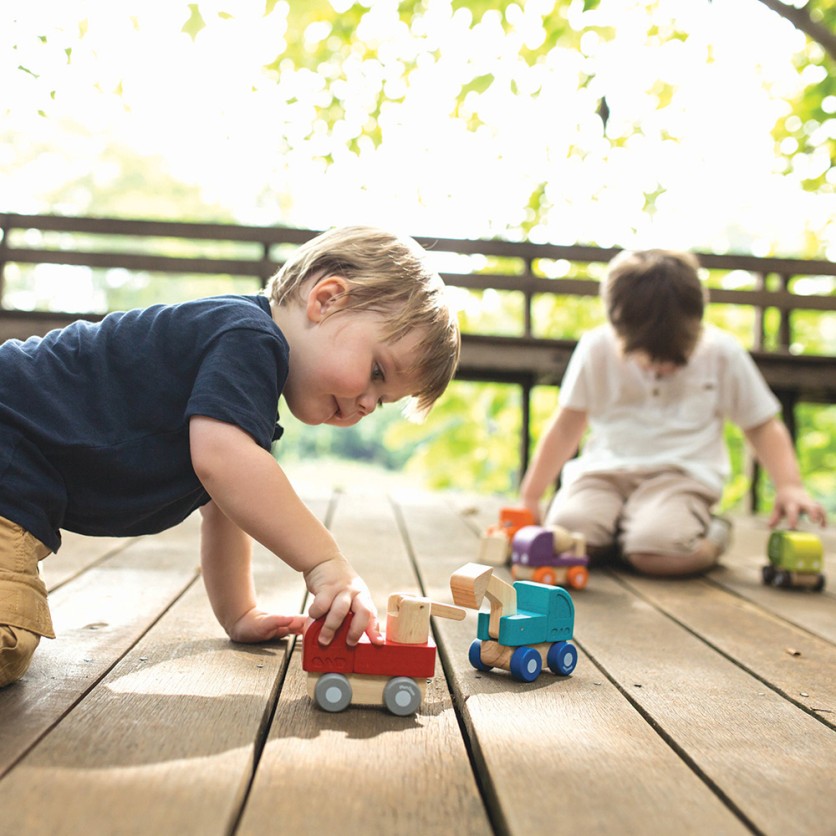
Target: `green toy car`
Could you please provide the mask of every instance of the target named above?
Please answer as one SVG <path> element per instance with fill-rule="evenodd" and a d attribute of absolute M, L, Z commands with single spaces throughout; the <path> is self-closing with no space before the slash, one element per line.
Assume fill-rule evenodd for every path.
<path fill-rule="evenodd" d="M 771 534 L 767 546 L 767 553 L 770 563 L 762 568 L 763 583 L 778 587 L 802 587 L 820 591 L 825 587 L 825 577 L 822 573 L 823 567 L 823 547 L 821 539 L 812 533 L 796 531 L 776 531 Z"/>

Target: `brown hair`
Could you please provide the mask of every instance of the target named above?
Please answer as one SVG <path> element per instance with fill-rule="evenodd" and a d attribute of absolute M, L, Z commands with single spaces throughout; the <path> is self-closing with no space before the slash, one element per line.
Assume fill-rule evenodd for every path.
<path fill-rule="evenodd" d="M 446 288 L 440 276 L 428 266 L 426 252 L 414 240 L 373 227 L 354 226 L 335 229 L 322 233 L 299 247 L 269 282 L 265 292 L 276 305 L 302 304 L 305 285 L 336 274 L 348 281 L 347 302 L 337 313 L 349 311 L 372 311 L 385 315 L 384 340 L 395 343 L 416 328 L 422 331 L 413 366 L 403 371 L 418 378 L 418 390 L 413 394 L 408 412 L 414 415 L 426 414 L 450 382 L 457 366 L 460 354 L 460 333 L 456 316 L 446 297 Z"/>
<path fill-rule="evenodd" d="M 608 320 L 621 340 L 624 353 L 644 351 L 655 361 L 685 365 L 699 338 L 706 297 L 698 274 L 699 262 L 691 253 L 652 249 L 647 251 L 622 252 L 610 262 L 607 276 L 600 289 Z"/>

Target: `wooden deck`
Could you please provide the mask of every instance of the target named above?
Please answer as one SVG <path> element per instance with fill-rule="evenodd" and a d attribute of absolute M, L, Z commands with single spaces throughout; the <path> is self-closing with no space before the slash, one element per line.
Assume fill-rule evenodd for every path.
<path fill-rule="evenodd" d="M 767 529 L 759 521 L 737 521 L 733 551 L 708 579 L 659 582 L 599 569 L 586 590 L 574 593 L 579 661 L 573 676 L 561 679 L 546 672 L 533 684 L 517 683 L 501 672 L 478 673 L 467 662 L 467 648 L 475 633 L 475 613 L 462 622 L 434 620 L 440 658 L 422 710 L 415 717 L 397 718 L 380 709 L 353 707 L 338 715 L 319 711 L 306 696 L 299 649 L 285 641 L 263 646 L 231 645 L 213 619 L 199 579 L 196 519 L 170 532 L 129 542 L 68 537 L 61 552 L 44 563 L 58 640 L 44 643 L 24 680 L 0 692 L 0 835 L 65 834 L 495 834 L 835 834 L 836 826 L 836 537 L 826 532 L 830 589 L 821 594 L 769 589 L 759 583 Z M 390 592 L 421 589 L 437 600 L 450 601 L 449 574 L 477 555 L 477 532 L 494 515 L 495 505 L 480 501 L 478 514 L 461 498 L 402 492 L 388 496 L 368 489 L 310 498 L 375 592 L 382 609 Z M 298 575 L 262 551 L 257 556 L 257 583 L 264 603 L 286 612 L 302 611 L 305 591 Z"/>

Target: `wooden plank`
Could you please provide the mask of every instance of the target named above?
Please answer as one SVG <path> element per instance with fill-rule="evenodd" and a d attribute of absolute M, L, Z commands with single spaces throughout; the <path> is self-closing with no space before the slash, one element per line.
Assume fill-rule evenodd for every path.
<path fill-rule="evenodd" d="M 470 738 L 496 828 L 501 832 L 519 834 L 552 832 L 558 823 L 561 832 L 600 833 L 745 833 L 747 829 L 653 728 L 600 669 L 582 652 L 574 675 L 562 679 L 545 672 L 534 684 L 516 682 L 503 672 L 479 673 L 469 666 L 466 651 L 476 632 L 474 614 L 464 622 L 437 622 L 435 627 Z M 472 557 L 476 538 L 449 508 L 437 502 L 424 503 L 402 498 L 398 501 L 428 594 L 441 596 L 453 571 Z M 602 630 L 618 631 L 619 625 L 604 613 L 597 613 Z M 585 638 L 586 619 L 577 621 L 576 637 Z"/>
<path fill-rule="evenodd" d="M 728 592 L 703 579 L 684 581 L 645 578 L 626 574 L 620 576 L 621 582 L 659 609 L 784 696 L 832 727 L 836 728 L 836 646 L 771 614 L 754 604 Z M 811 594 L 807 606 L 831 606 L 819 595 Z"/>
<path fill-rule="evenodd" d="M 821 823 L 836 821 L 836 795 L 832 792 L 836 761 L 833 730 L 778 694 L 641 598 L 605 572 L 594 573 L 586 592 L 575 596 L 580 640 L 585 650 L 663 737 L 758 833 L 773 834 L 821 832 Z"/>
<path fill-rule="evenodd" d="M 19 682 L 0 691 L 0 776 L 4 773 L 82 698 L 197 577 L 193 524 L 191 520 L 165 534 L 132 541 L 129 549 L 118 552 L 51 594 L 49 598 L 57 640 L 42 640 L 28 673 Z M 84 546 L 79 540 L 77 546 L 80 553 Z"/>
<path fill-rule="evenodd" d="M 421 709 L 416 716 L 396 717 L 377 707 L 351 707 L 337 715 L 317 709 L 305 693 L 305 675 L 295 653 L 238 832 L 241 836 L 271 832 L 280 821 L 282 830 L 302 835 L 340 832 L 378 834 L 395 832 L 485 834 L 491 833 L 443 677 L 438 666 Z M 371 586 L 377 605 L 384 612 L 387 595 L 396 591 L 418 591 L 419 587 L 392 511 L 384 499 L 373 494 L 341 497 L 332 529 L 346 555 Z"/>
<path fill-rule="evenodd" d="M 137 538 L 93 537 L 84 536 L 71 532 L 62 532 L 62 545 L 58 552 L 43 560 L 40 565 L 41 577 L 47 587 L 51 591 L 108 557 L 130 546 Z"/>
<path fill-rule="evenodd" d="M 499 512 L 502 507 L 519 505 L 518 498 L 492 495 L 452 494 L 451 506 L 478 538 L 486 530 L 488 526 L 497 523 L 499 516 Z M 477 545 L 473 553 L 475 561 L 479 551 Z"/>
<path fill-rule="evenodd" d="M 67 833 L 104 834 L 178 833 L 227 834 L 237 818 L 289 653 L 289 641 L 252 645 L 231 645 L 215 619 L 201 585 L 196 583 L 178 600 L 90 693 L 0 784 L 3 797 L 17 799 L 14 807 L 4 805 L 3 826 L 8 833 L 45 834 Z M 253 564 L 262 604 L 279 612 L 298 612 L 305 594 L 301 576 L 259 547 Z M 190 538 L 193 559 L 197 561 L 197 538 Z"/>
<path fill-rule="evenodd" d="M 709 574 L 711 580 L 768 611 L 832 643 L 836 643 L 836 546 L 836 531 L 829 529 L 815 531 L 822 538 L 825 549 L 825 570 L 827 585 L 823 592 L 815 593 L 808 590 L 780 589 L 765 586 L 761 579 L 761 569 L 767 563 L 766 548 L 769 532 L 766 522 L 759 518 L 735 518 L 732 545 L 729 553 L 723 557 L 720 565 Z"/>

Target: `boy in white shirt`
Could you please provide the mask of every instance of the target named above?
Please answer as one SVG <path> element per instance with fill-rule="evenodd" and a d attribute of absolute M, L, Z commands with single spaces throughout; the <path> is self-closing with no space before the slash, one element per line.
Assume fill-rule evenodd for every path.
<path fill-rule="evenodd" d="M 715 564 L 728 541 L 728 523 L 711 515 L 730 470 L 722 431 L 726 418 L 739 425 L 776 488 L 770 526 L 784 517 L 793 528 L 802 514 L 824 526 L 825 511 L 804 489 L 791 439 L 776 415 L 780 407 L 748 353 L 728 334 L 701 323 L 706 299 L 698 274 L 698 262 L 691 254 L 653 250 L 620 254 L 612 261 L 601 291 L 609 323 L 583 335 L 569 364 L 560 389 L 559 407 L 542 438 L 521 484 L 521 499 L 539 520 L 541 496 L 561 472 L 561 485 L 545 520 L 583 534 L 593 557 L 617 546 L 625 559 L 638 570 L 649 575 L 682 575 L 703 572 Z M 589 433 L 578 458 L 572 458 L 588 427 Z"/>

